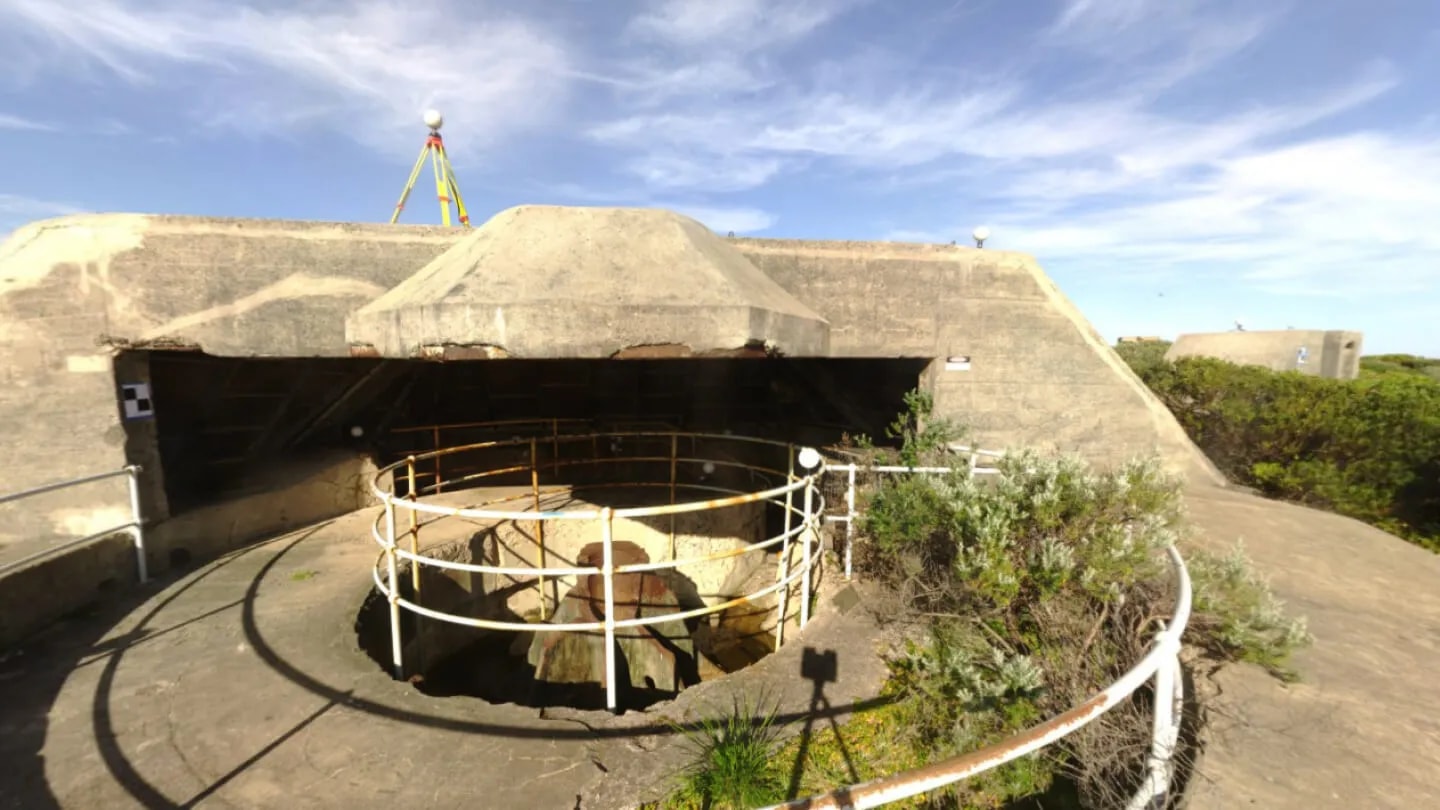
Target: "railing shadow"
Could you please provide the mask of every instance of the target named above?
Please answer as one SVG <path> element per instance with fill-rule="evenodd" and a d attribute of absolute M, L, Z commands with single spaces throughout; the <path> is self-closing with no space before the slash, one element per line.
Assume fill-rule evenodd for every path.
<path fill-rule="evenodd" d="M 702 720 L 675 725 L 664 722 L 608 727 L 561 723 L 541 727 L 521 726 L 433 715 L 387 704 L 372 698 L 328 685 L 279 654 L 264 635 L 257 613 L 257 598 L 262 585 L 289 552 L 321 528 L 317 526 L 302 534 L 255 545 L 199 571 L 149 609 L 135 625 L 136 644 L 166 632 L 171 628 L 145 633 L 148 624 L 195 585 L 242 556 L 269 549 L 271 554 L 247 585 L 239 619 L 244 640 L 265 666 L 280 677 L 325 701 L 319 709 L 263 746 L 232 769 L 181 803 L 171 798 L 140 772 L 120 745 L 112 709 L 116 676 L 130 646 L 115 643 L 101 652 L 106 664 L 97 682 L 92 703 L 92 728 L 101 761 L 111 776 L 139 805 L 152 810 L 189 807 L 207 798 L 263 760 L 271 752 L 323 716 L 337 704 L 388 721 L 432 729 L 502 738 L 594 741 L 682 735 L 702 728 Z M 11 769 L 0 780 L 10 805 L 20 809 L 60 807 L 45 781 L 43 763 L 37 756 L 31 766 Z M 888 698 L 877 698 L 839 710 L 822 701 L 818 710 L 777 714 L 776 722 L 789 723 L 823 718 L 832 721 L 889 704 Z M 47 698 L 32 708 L 40 728 L 39 741 L 43 743 L 43 717 L 72 669 L 63 665 L 55 667 L 57 678 Z M 19 790 L 12 792 L 6 783 L 21 782 Z"/>

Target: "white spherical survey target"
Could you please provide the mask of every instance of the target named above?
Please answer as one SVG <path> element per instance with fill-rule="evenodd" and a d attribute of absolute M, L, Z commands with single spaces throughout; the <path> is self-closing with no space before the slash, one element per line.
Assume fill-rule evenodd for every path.
<path fill-rule="evenodd" d="M 423 115 L 423 120 L 426 126 L 433 130 L 439 130 L 443 124 L 443 116 L 438 110 L 432 109 L 427 109 Z"/>
<path fill-rule="evenodd" d="M 709 475 L 714 473 L 716 468 L 715 463 L 707 461 L 703 465 L 702 467 L 704 474 Z"/>
<path fill-rule="evenodd" d="M 808 470 L 816 468 L 821 463 L 821 455 L 816 449 L 809 447 L 804 447 L 798 453 L 797 460 L 802 467 Z"/>

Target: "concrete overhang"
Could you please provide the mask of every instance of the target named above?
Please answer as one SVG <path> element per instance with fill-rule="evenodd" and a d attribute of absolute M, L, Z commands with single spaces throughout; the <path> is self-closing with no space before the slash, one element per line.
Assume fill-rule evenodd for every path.
<path fill-rule="evenodd" d="M 409 278 L 351 314 L 345 328 L 354 354 L 399 358 L 504 357 L 548 358 L 746 354 L 763 350 L 791 356 L 829 356 L 829 323 L 774 282 L 724 239 L 693 219 L 659 209 L 539 206 L 521 206 L 502 211 Z"/>

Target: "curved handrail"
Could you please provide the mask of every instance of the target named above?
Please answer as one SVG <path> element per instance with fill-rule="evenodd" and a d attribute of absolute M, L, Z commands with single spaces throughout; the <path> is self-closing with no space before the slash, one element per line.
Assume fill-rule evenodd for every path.
<path fill-rule="evenodd" d="M 456 571 L 507 576 L 561 576 L 602 574 L 599 567 L 518 567 L 496 566 L 439 559 L 407 550 L 397 545 L 394 553 L 401 559 Z M 768 539 L 741 547 L 703 555 L 658 562 L 629 564 L 614 567 L 615 574 L 638 573 L 710 562 L 758 551 L 764 551 L 783 541 L 793 539 L 808 527 L 801 523 Z M 372 522 L 371 536 L 384 550 L 388 543 L 381 534 L 379 523 L 386 515 L 381 511 Z M 803 515 L 802 510 L 789 507 L 791 513 Z M 396 503 L 402 503 L 404 499 L 396 499 Z M 784 503 L 776 504 L 786 509 Z"/>
<path fill-rule="evenodd" d="M 616 709 L 614 636 L 617 630 L 682 620 L 717 613 L 779 592 L 776 646 L 782 644 L 791 586 L 800 582 L 799 623 L 802 628 L 808 623 L 812 572 L 820 556 L 815 548 L 825 501 L 817 483 L 826 470 L 823 460 L 806 474 L 796 475 L 797 447 L 794 443 L 731 434 L 646 430 L 560 435 L 557 430 L 549 436 L 482 441 L 413 454 L 378 469 L 369 485 L 384 507 L 371 524 L 371 536 L 382 549 L 371 573 L 376 589 L 390 604 L 392 661 L 397 679 L 404 676 L 400 630 L 400 610 L 453 624 L 500 631 L 559 632 L 604 631 L 607 707 Z M 533 585 L 542 592 L 541 614 L 544 619 L 544 589 L 546 577 L 598 576 L 602 579 L 605 608 L 601 622 L 513 622 L 458 615 L 427 607 L 419 602 L 421 566 L 499 576 L 533 577 Z M 627 619 L 614 619 L 614 576 L 671 569 L 771 550 L 782 545 L 775 582 L 744 595 L 701 607 Z M 669 486 L 671 503 L 653 506 L 541 509 L 540 471 L 573 466 L 666 461 L 670 466 L 669 482 L 631 482 L 626 486 Z M 533 522 L 538 530 L 536 566 L 492 565 L 438 559 L 422 551 L 417 540 L 420 528 L 451 516 L 501 522 Z M 682 558 L 676 556 L 674 516 L 741 505 L 750 503 L 774 504 L 784 509 L 785 529 L 775 536 L 734 548 Z M 594 520 L 602 525 L 603 563 L 599 566 L 544 566 L 544 523 L 556 520 Z M 670 560 L 613 565 L 614 520 L 665 516 L 672 517 Z M 526 470 L 532 474 L 528 493 L 489 500 L 480 506 L 452 507 L 419 500 L 421 492 L 439 493 L 443 487 Z M 785 450 L 789 468 L 783 471 L 760 463 L 678 454 L 681 438 L 693 441 L 740 442 Z M 677 480 L 677 468 L 681 463 L 741 469 L 756 475 L 783 477 L 784 483 L 755 491 Z M 501 465 L 447 481 L 441 480 L 440 458 L 489 449 L 529 447 L 529 463 Z M 561 443 L 604 440 L 669 439 L 669 456 L 646 455 L 642 446 L 635 454 L 560 460 L 557 451 Z M 423 488 L 416 486 L 416 463 L 436 459 L 435 483 Z M 408 561 L 417 598 L 408 598 L 399 590 L 399 562 Z M 410 549 L 399 546 L 396 515 L 400 511 L 410 511 Z M 534 509 L 506 509 L 493 507 L 521 497 L 534 498 Z M 703 500 L 675 501 L 681 490 L 720 494 Z M 402 466 L 411 492 L 400 498 L 394 489 Z M 539 458 L 540 442 L 552 445 L 550 458 Z M 792 562 L 793 544 L 798 543 L 803 558 Z M 615 482 L 600 482 L 588 486 L 613 487 Z M 803 506 L 797 507 L 796 496 L 802 496 Z"/>
<path fill-rule="evenodd" d="M 1146 681 L 1176 660 L 1192 608 L 1192 587 L 1187 568 L 1177 549 L 1172 546 L 1165 549 L 1176 571 L 1179 591 L 1170 626 L 1159 633 L 1152 648 L 1144 657 L 1112 684 L 1077 706 L 1001 742 L 929 765 L 821 794 L 769 806 L 761 810 L 860 810 L 878 807 L 947 786 L 992 769 L 1045 747 L 1084 727 L 1131 695 Z M 1131 804 L 1143 807 L 1169 789 L 1168 777 L 1147 780 Z"/>
<path fill-rule="evenodd" d="M 530 446 L 536 439 L 521 438 L 474 443 L 411 455 L 380 468 L 371 476 L 370 491 L 383 502 L 391 500 L 405 504 L 405 508 L 444 516 L 497 520 L 593 520 L 600 517 L 600 510 L 496 510 L 448 507 L 397 498 L 381 485 L 381 480 L 405 465 L 470 451 L 501 447 Z M 620 518 L 670 515 L 718 508 L 766 499 L 800 489 L 806 477 L 762 491 L 737 496 L 656 507 L 631 507 L 613 510 L 615 516 Z M 673 431 L 623 431 L 611 433 L 567 434 L 544 438 L 548 441 L 564 442 L 606 438 L 684 438 L 747 442 L 794 450 L 795 444 L 772 440 L 728 434 L 696 433 Z M 627 457 L 581 460 L 571 464 L 578 465 L 594 463 L 629 463 L 639 461 L 671 461 L 668 457 Z M 745 467 L 782 475 L 779 471 L 725 460 L 707 459 L 685 459 L 689 461 L 704 461 L 720 466 Z M 465 477 L 460 480 L 478 480 L 483 477 L 531 469 L 530 465 L 519 465 Z M 820 475 L 823 466 L 812 475 Z"/>

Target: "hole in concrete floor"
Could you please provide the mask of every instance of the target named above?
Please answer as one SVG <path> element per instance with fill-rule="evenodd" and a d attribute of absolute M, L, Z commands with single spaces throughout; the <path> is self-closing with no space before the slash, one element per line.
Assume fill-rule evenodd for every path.
<path fill-rule="evenodd" d="M 418 633 L 438 631 L 448 636 L 440 646 L 448 650 L 426 666 L 407 668 L 407 678 L 421 693 L 436 697 L 471 697 L 498 704 L 513 704 L 529 707 L 564 707 L 582 710 L 603 710 L 606 706 L 606 691 L 599 682 L 553 683 L 537 680 L 529 652 L 537 634 L 553 638 L 561 634 L 484 630 L 434 621 L 401 611 L 401 640 L 408 664 L 416 659 Z M 676 697 L 682 689 L 749 667 L 774 651 L 774 628 L 764 626 L 770 610 L 742 605 L 711 617 L 684 622 L 694 654 L 673 651 L 676 668 L 670 683 L 678 688 L 660 688 L 653 676 L 642 675 L 632 680 L 625 655 L 617 656 L 618 709 L 635 712 Z M 390 617 L 386 599 L 372 587 L 361 607 L 354 626 L 360 648 L 388 673 L 392 668 Z M 642 638 L 632 629 L 622 640 L 665 644 L 667 640 L 648 633 Z M 401 572 L 401 598 L 415 599 L 408 570 Z M 507 612 L 502 620 L 535 623 L 539 617 L 533 611 L 523 617 Z M 422 583 L 422 592 L 431 584 L 429 576 Z M 603 644 L 603 634 L 596 633 L 596 643 Z"/>
<path fill-rule="evenodd" d="M 704 481 L 646 481 L 639 466 L 620 480 L 568 483 L 542 491 L 536 487 L 499 486 L 430 494 L 431 503 L 460 508 L 481 504 L 490 511 L 535 510 L 526 514 L 589 514 L 597 509 L 637 510 L 602 523 L 594 518 L 460 517 L 426 522 L 419 548 L 426 561 L 417 573 L 407 564 L 395 573 L 404 602 L 458 621 L 441 620 L 404 607 L 400 612 L 400 645 L 405 677 L 430 696 L 472 696 L 497 703 L 594 709 L 605 708 L 607 665 L 613 665 L 618 709 L 637 710 L 677 696 L 684 689 L 747 667 L 772 652 L 778 605 L 777 576 L 800 563 L 798 543 L 784 545 L 790 565 L 781 566 L 786 502 L 750 496 L 774 486 L 770 475 L 783 475 L 787 445 L 765 442 L 747 456 L 705 470 L 697 461 L 711 453 L 677 446 L 680 437 L 638 433 L 611 437 L 612 456 L 591 447 L 580 448 L 594 457 L 667 461 L 664 475 L 673 477 L 671 456 L 703 471 Z M 386 670 L 392 670 L 390 609 L 375 591 L 357 618 L 358 643 Z M 608 610 L 617 622 L 644 621 L 643 625 L 616 628 L 610 657 L 603 629 L 557 630 L 553 626 L 599 625 Z M 552 573 L 556 568 L 599 569 L 607 541 L 616 567 L 610 596 L 599 573 Z M 713 505 L 666 514 L 643 514 L 650 509 L 714 499 Z M 785 611 L 792 624 L 798 623 L 800 586 L 792 581 Z M 476 620 L 527 629 L 481 629 L 462 623 Z M 709 609 L 716 611 L 683 620 L 672 616 Z M 553 570 L 545 576 L 529 573 L 542 566 Z M 747 497 L 718 499 L 716 492 Z"/>

